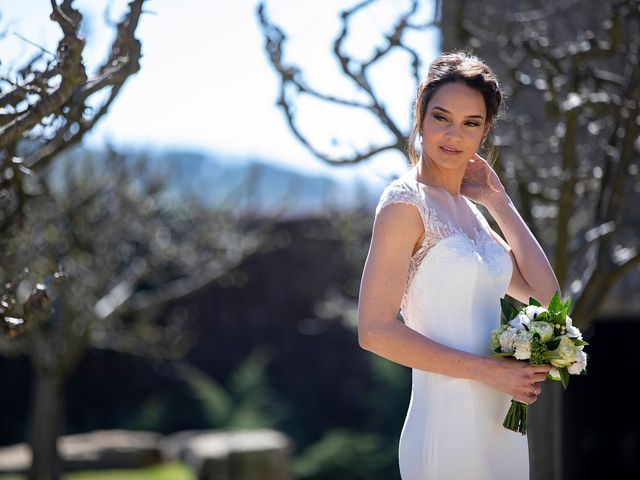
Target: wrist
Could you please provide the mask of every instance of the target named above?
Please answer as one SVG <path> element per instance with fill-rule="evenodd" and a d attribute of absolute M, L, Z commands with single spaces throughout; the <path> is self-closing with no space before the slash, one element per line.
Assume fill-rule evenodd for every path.
<path fill-rule="evenodd" d="M 491 359 L 489 358 L 480 356 L 474 363 L 474 369 L 470 373 L 473 380 L 479 381 L 485 383 L 486 381 L 486 375 L 489 368 L 490 370 L 490 365 Z"/>
<path fill-rule="evenodd" d="M 512 202 L 509 195 L 505 192 L 498 194 L 494 196 L 489 200 L 485 206 L 491 215 L 495 217 L 506 210 L 512 207 Z"/>

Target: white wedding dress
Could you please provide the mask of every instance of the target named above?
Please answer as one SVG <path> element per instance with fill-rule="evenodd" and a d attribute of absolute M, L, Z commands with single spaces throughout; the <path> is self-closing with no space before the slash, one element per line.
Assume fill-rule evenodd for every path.
<path fill-rule="evenodd" d="M 487 221 L 474 203 L 462 195 L 452 195 L 447 190 L 417 182 L 417 171 L 414 167 L 385 187 L 376 210 L 376 215 L 387 205 L 400 202 L 416 206 L 424 223 L 425 235 L 421 247 L 411 258 L 409 275 L 401 307 L 401 313 L 406 325 L 432 340 L 451 347 L 484 356 L 489 355 L 490 332 L 500 324 L 500 298 L 505 294 L 512 272 L 510 254 L 489 234 Z M 503 428 L 502 423 L 510 405 L 511 397 L 479 381 L 457 378 L 413 369 L 411 398 L 399 443 L 399 463 L 401 478 L 405 480 L 520 480 L 529 478 L 529 463 L 527 437 Z"/>

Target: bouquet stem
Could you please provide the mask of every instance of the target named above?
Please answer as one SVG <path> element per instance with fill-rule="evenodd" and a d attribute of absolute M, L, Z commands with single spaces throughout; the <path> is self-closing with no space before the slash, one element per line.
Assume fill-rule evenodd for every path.
<path fill-rule="evenodd" d="M 510 407 L 505 417 L 503 424 L 504 427 L 515 432 L 518 432 L 524 435 L 526 434 L 527 424 L 528 405 L 512 399 Z"/>

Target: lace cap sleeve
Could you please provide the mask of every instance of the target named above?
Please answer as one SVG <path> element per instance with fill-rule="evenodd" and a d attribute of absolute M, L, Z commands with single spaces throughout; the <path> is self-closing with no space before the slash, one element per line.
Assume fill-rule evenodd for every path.
<path fill-rule="evenodd" d="M 421 196 L 419 192 L 409 184 L 400 178 L 391 183 L 383 190 L 376 208 L 375 215 L 377 216 L 383 208 L 391 204 L 398 203 L 403 203 L 413 205 L 419 212 L 424 225 L 427 226 L 427 209 L 425 201 Z"/>

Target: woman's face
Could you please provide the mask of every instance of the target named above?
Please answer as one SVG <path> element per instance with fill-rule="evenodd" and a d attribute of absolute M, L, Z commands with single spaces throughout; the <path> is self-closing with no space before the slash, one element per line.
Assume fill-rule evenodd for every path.
<path fill-rule="evenodd" d="M 422 142 L 423 151 L 434 163 L 443 168 L 460 168 L 466 165 L 467 161 L 473 157 L 479 147 L 485 128 L 486 108 L 483 96 L 480 92 L 462 84 L 456 83 L 448 83 L 438 88 L 428 103 L 423 121 L 422 132 L 423 137 Z"/>

